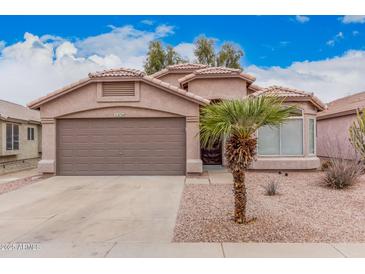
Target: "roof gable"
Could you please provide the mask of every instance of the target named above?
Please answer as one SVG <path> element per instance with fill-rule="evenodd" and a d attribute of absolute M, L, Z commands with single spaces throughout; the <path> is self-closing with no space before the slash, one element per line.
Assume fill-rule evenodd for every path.
<path fill-rule="evenodd" d="M 318 98 L 312 93 L 286 87 L 278 86 L 274 85 L 267 88 L 264 88 L 252 94 L 254 96 L 259 96 L 263 95 L 270 96 L 275 96 L 287 98 L 295 98 L 299 100 L 307 101 L 311 101 L 313 105 L 314 105 L 320 110 L 324 110 L 325 108 L 325 104 Z"/>
<path fill-rule="evenodd" d="M 142 81 L 151 84 L 160 88 L 166 91 L 202 105 L 209 104 L 210 101 L 192 93 L 179 88 L 155 78 L 150 76 L 146 76 L 144 72 L 132 69 L 121 68 L 119 69 L 105 70 L 100 72 L 90 73 L 89 77 L 55 91 L 29 103 L 28 106 L 33 109 L 37 109 L 43 104 L 64 95 L 90 83 L 110 80 L 114 81 L 119 79 L 123 80 L 128 79 L 135 81 Z"/>

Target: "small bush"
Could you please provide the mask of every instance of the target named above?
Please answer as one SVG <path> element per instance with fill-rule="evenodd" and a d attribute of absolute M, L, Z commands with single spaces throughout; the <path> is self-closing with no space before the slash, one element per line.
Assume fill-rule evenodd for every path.
<path fill-rule="evenodd" d="M 263 187 L 265 191 L 265 194 L 269 196 L 273 196 L 277 194 L 278 187 L 278 183 L 274 181 L 269 182 L 266 186 L 265 184 Z"/>
<path fill-rule="evenodd" d="M 325 175 L 323 179 L 324 184 L 329 187 L 337 189 L 342 189 L 350 186 L 356 183 L 361 175 L 363 174 L 363 164 L 360 162 L 344 160 L 345 159 L 331 159 L 327 169 L 325 171 Z"/>

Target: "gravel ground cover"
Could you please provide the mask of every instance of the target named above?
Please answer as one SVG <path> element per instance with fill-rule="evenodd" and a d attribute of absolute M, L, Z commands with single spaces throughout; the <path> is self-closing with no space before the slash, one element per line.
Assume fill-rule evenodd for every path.
<path fill-rule="evenodd" d="M 0 195 L 4 193 L 10 192 L 25 186 L 31 184 L 35 183 L 50 177 L 50 175 L 37 175 L 35 176 L 31 176 L 19 179 L 5 183 L 0 184 Z"/>
<path fill-rule="evenodd" d="M 235 224 L 232 219 L 233 205 L 232 184 L 186 185 L 184 190 L 176 223 L 173 240 L 177 242 L 365 242 L 365 177 L 356 185 L 344 190 L 330 189 L 321 185 L 320 180 L 323 172 L 289 172 L 287 177 L 283 174 L 264 172 L 247 172 L 248 214 L 250 218 L 255 217 L 255 221 L 245 225 Z M 278 182 L 278 194 L 274 196 L 266 196 L 262 186 L 273 180 Z"/>

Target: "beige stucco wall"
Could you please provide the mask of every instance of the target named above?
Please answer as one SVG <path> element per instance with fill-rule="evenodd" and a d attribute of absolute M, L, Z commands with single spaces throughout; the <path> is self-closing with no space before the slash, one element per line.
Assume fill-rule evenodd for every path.
<path fill-rule="evenodd" d="M 3 144 L 5 137 L 6 139 L 5 133 L 3 129 L 3 121 L 0 120 L 0 154 L 2 154 L 4 145 Z"/>
<path fill-rule="evenodd" d="M 92 83 L 71 92 L 41 106 L 41 117 L 43 126 L 42 130 L 43 140 L 42 150 L 43 156 L 39 166 L 40 171 L 46 173 L 55 173 L 56 149 L 56 126 L 58 118 L 116 118 L 115 113 L 123 113 L 123 117 L 187 117 L 186 133 L 187 159 L 187 172 L 201 172 L 202 168 L 202 164 L 200 158 L 199 135 L 199 105 L 182 97 L 168 92 L 144 82 L 140 82 L 140 95 L 138 101 L 128 102 L 98 102 L 97 95 L 97 91 L 99 83 Z"/>
<path fill-rule="evenodd" d="M 309 154 L 309 119 L 316 119 L 317 110 L 311 103 L 307 102 L 286 102 L 286 104 L 291 105 L 295 105 L 303 110 L 303 155 L 301 156 L 261 156 L 257 156 L 257 160 L 252 163 L 251 168 L 254 169 L 260 169 L 264 170 L 269 169 L 298 170 L 303 169 L 316 169 L 320 167 L 320 161 L 318 157 L 314 154 Z"/>
<path fill-rule="evenodd" d="M 188 90 L 193 93 L 203 97 L 207 99 L 236 99 L 245 97 L 247 94 L 246 81 L 242 79 L 238 78 L 223 78 L 219 79 L 207 78 L 209 79 L 203 78 L 205 79 L 194 79 L 188 83 Z"/>
<path fill-rule="evenodd" d="M 171 84 L 177 87 L 180 87 L 180 84 L 178 80 L 182 78 L 188 74 L 190 74 L 188 72 L 184 73 L 170 73 L 163 75 L 157 78 L 163 81 Z"/>
<path fill-rule="evenodd" d="M 321 157 L 342 157 L 346 159 L 355 159 L 356 155 L 355 151 L 349 141 L 349 128 L 356 118 L 355 114 L 350 115 L 342 116 L 317 121 L 317 155 Z"/>
<path fill-rule="evenodd" d="M 39 138 L 40 126 L 36 124 L 17 122 L 11 122 L 19 125 L 19 150 L 13 151 L 6 151 L 6 121 L 0 121 L 0 162 L 5 162 L 37 158 L 39 157 Z M 35 129 L 34 134 L 34 140 L 27 140 L 27 127 L 31 127 Z"/>

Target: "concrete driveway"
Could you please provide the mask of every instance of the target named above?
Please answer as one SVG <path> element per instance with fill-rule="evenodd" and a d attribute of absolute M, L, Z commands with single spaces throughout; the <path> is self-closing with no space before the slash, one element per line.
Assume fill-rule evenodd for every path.
<path fill-rule="evenodd" d="M 130 245 L 146 244 L 152 246 L 156 243 L 162 244 L 171 242 L 175 221 L 184 184 L 185 176 L 147 176 L 143 177 L 123 176 L 96 177 L 53 177 L 6 194 L 0 195 L 0 244 L 13 243 L 0 249 L 0 256 L 53 257 L 93 257 L 103 257 L 108 255 L 112 248 L 119 244 Z"/>

